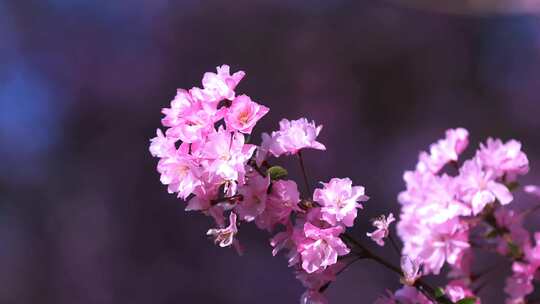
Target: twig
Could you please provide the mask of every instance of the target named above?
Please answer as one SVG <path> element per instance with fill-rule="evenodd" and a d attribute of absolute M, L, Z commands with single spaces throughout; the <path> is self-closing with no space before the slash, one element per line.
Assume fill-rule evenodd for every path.
<path fill-rule="evenodd" d="M 299 161 L 305 185 L 305 191 L 307 192 L 307 196 L 309 197 L 310 189 L 308 180 L 304 163 L 301 151 L 298 151 L 298 153 Z"/>

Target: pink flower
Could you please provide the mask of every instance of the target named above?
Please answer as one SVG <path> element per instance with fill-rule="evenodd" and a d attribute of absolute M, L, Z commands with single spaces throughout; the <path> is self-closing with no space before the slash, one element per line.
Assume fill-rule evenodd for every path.
<path fill-rule="evenodd" d="M 329 283 L 336 280 L 336 276 L 348 265 L 342 262 L 337 262 L 337 263 L 322 270 L 312 273 L 308 273 L 301 269 L 296 271 L 296 277 L 302 284 L 307 289 L 306 293 L 315 292 L 315 295 L 318 294 L 321 289 L 322 288 Z"/>
<path fill-rule="evenodd" d="M 252 221 L 264 211 L 266 207 L 267 193 L 270 182 L 269 177 L 263 177 L 255 173 L 249 177 L 246 184 L 238 188 L 238 192 L 243 198 L 236 206 L 235 210 L 239 215 L 241 219 L 248 222 Z"/>
<path fill-rule="evenodd" d="M 321 293 L 316 290 L 307 290 L 301 297 L 300 304 L 327 304 L 329 303 L 325 296 Z"/>
<path fill-rule="evenodd" d="M 151 139 L 151 143 L 149 149 L 152 156 L 161 158 L 170 156 L 174 154 L 176 150 L 175 146 L 175 142 L 169 138 L 165 137 L 160 128 L 156 132 L 157 136 Z"/>
<path fill-rule="evenodd" d="M 540 198 L 540 187 L 535 185 L 528 185 L 524 187 L 524 190 L 525 192 L 533 195 Z"/>
<path fill-rule="evenodd" d="M 270 240 L 270 244 L 273 248 L 272 255 L 275 256 L 282 250 L 286 249 L 288 252 L 287 256 L 288 258 L 288 265 L 291 266 L 296 265 L 300 260 L 300 255 L 297 250 L 296 245 L 296 240 L 303 240 L 304 236 L 303 227 L 293 227 L 292 223 L 289 221 L 286 226 L 286 230 L 278 233 Z"/>
<path fill-rule="evenodd" d="M 304 224 L 303 236 L 295 239 L 297 246 L 297 250 L 300 254 L 302 259 L 302 268 L 308 273 L 312 273 L 319 270 L 323 270 L 337 262 L 337 257 L 339 256 L 348 254 L 350 250 L 338 236 L 344 231 L 343 227 L 339 226 L 325 229 L 321 229 L 308 222 Z"/>
<path fill-rule="evenodd" d="M 389 226 L 393 221 L 394 223 L 395 219 L 392 213 L 390 213 L 387 218 L 383 215 L 373 220 L 372 223 L 377 229 L 371 233 L 367 233 L 365 234 L 369 237 L 380 246 L 384 246 L 384 238 L 388 237 L 389 233 Z"/>
<path fill-rule="evenodd" d="M 404 286 L 393 294 L 391 292 L 386 296 L 380 298 L 375 301 L 375 304 L 434 304 L 414 287 Z"/>
<path fill-rule="evenodd" d="M 193 143 L 203 141 L 208 134 L 214 132 L 214 123 L 217 121 L 215 116 L 209 114 L 203 110 L 195 106 L 191 111 L 181 118 L 182 122 L 179 124 L 170 128 L 166 132 L 167 137 L 181 140 L 186 143 Z"/>
<path fill-rule="evenodd" d="M 263 213 L 258 216 L 256 220 L 257 226 L 261 229 L 266 229 L 270 231 L 279 223 L 286 224 L 289 220 L 291 212 L 300 210 L 298 206 L 300 199 L 300 195 L 296 183 L 291 180 L 279 180 L 272 183 L 271 192 L 266 202 L 266 208 Z"/>
<path fill-rule="evenodd" d="M 468 130 L 461 128 L 456 129 L 451 129 L 447 130 L 445 139 L 442 139 L 430 146 L 430 153 L 422 152 L 420 155 L 420 160 L 417 168 L 422 171 L 426 170 L 436 174 L 445 164 L 451 161 L 457 161 L 459 155 L 468 145 Z"/>
<path fill-rule="evenodd" d="M 264 115 L 268 113 L 269 108 L 252 101 L 248 96 L 244 95 L 240 95 L 235 98 L 232 103 L 225 116 L 225 121 L 228 127 L 231 131 L 235 130 L 246 134 L 250 134 L 253 128 L 259 119 L 261 119 Z"/>
<path fill-rule="evenodd" d="M 514 262 L 512 266 L 513 275 L 506 280 L 506 286 L 504 290 L 510 297 L 510 299 L 521 299 L 533 292 L 534 288 L 532 283 L 536 269 L 536 268 L 530 265 L 518 262 Z"/>
<path fill-rule="evenodd" d="M 360 186 L 352 186 L 352 181 L 348 178 L 333 178 L 327 183 L 322 183 L 323 187 L 322 189 L 315 189 L 313 196 L 313 199 L 322 206 L 321 210 L 322 218 L 330 224 L 335 226 L 339 223 L 349 227 L 353 226 L 357 213 L 357 208 L 362 208 L 362 204 L 357 203 L 366 201 L 370 198 L 363 194 L 365 193 L 364 187 Z"/>
<path fill-rule="evenodd" d="M 422 260 L 419 258 L 413 259 L 405 255 L 401 257 L 400 262 L 401 269 L 403 273 L 402 283 L 409 286 L 413 286 L 416 281 L 422 276 L 421 270 L 422 264 Z"/>
<path fill-rule="evenodd" d="M 163 185 L 168 185 L 168 193 L 178 193 L 178 197 L 185 199 L 193 192 L 195 188 L 201 184 L 199 177 L 199 169 L 197 164 L 191 155 L 187 154 L 185 150 L 187 146 L 182 144 L 179 150 L 169 157 L 162 158 L 159 162 L 157 168 L 158 172 L 161 174 L 160 179 Z"/>
<path fill-rule="evenodd" d="M 459 222 L 460 221 L 456 218 L 445 223 L 431 227 L 431 230 L 426 240 L 420 255 L 424 262 L 424 271 L 427 273 L 439 274 L 440 270 L 446 261 L 451 265 L 453 265 L 458 261 L 460 256 L 465 252 L 465 249 L 469 248 L 467 228 Z"/>
<path fill-rule="evenodd" d="M 217 73 L 208 72 L 204 74 L 202 82 L 205 91 L 211 96 L 213 100 L 220 101 L 224 99 L 232 100 L 235 96 L 235 88 L 245 75 L 245 71 L 239 71 L 231 75 L 230 74 L 230 67 L 227 65 L 223 65 L 218 67 L 217 68 Z"/>
<path fill-rule="evenodd" d="M 501 140 L 499 139 L 488 138 L 486 145 L 482 144 L 480 145 L 480 149 L 477 153 L 477 157 L 485 169 L 492 171 L 496 177 L 506 176 L 507 181 L 514 181 L 517 176 L 526 174 L 529 170 L 529 162 L 525 153 L 521 151 L 521 143 L 515 140 L 511 140 L 503 144 Z"/>
<path fill-rule="evenodd" d="M 512 210 L 505 208 L 498 208 L 495 212 L 495 217 L 497 224 L 500 228 L 504 228 L 509 233 L 506 237 L 502 237 L 498 239 L 498 243 L 497 250 L 501 255 L 506 255 L 510 254 L 510 250 L 507 237 L 509 237 L 510 237 L 512 244 L 523 250 L 530 248 L 530 237 L 529 233 L 523 226 L 523 216 L 519 214 Z"/>
<path fill-rule="evenodd" d="M 255 145 L 244 144 L 244 136 L 240 133 L 232 133 L 222 129 L 209 135 L 201 150 L 202 163 L 207 173 L 212 175 L 216 175 L 227 181 L 236 180 L 242 181 L 245 174 L 245 163 L 249 160 L 255 149 Z"/>
<path fill-rule="evenodd" d="M 228 247 L 233 244 L 234 238 L 238 231 L 236 224 L 237 217 L 235 213 L 231 212 L 229 218 L 229 226 L 225 228 L 215 229 L 209 229 L 206 234 L 210 236 L 214 237 L 214 242 L 221 247 Z"/>
<path fill-rule="evenodd" d="M 535 241 L 535 245 L 534 247 L 530 246 L 523 246 L 526 248 L 524 248 L 526 260 L 531 266 L 538 269 L 540 266 L 540 232 L 536 232 L 534 235 Z"/>
<path fill-rule="evenodd" d="M 290 121 L 286 119 L 282 119 L 280 122 L 280 130 L 276 132 L 273 132 L 270 138 L 273 142 L 269 143 L 269 151 L 273 153 L 277 157 L 284 153 L 295 154 L 300 150 L 305 148 L 309 148 L 321 150 L 326 150 L 324 145 L 316 141 L 316 138 L 322 129 L 322 126 L 316 126 L 314 122 L 308 122 L 306 118 L 302 118 Z"/>
<path fill-rule="evenodd" d="M 474 297 L 476 297 L 475 296 L 472 291 L 463 280 L 454 280 L 450 282 L 446 285 L 445 291 L 445 295 L 447 295 L 450 300 L 457 303 L 459 301 L 465 298 Z M 476 304 L 480 304 L 480 300 L 477 299 L 475 302 Z"/>
<path fill-rule="evenodd" d="M 191 95 L 188 91 L 182 89 L 178 89 L 175 98 L 171 102 L 171 108 L 163 108 L 162 112 L 165 116 L 162 120 L 163 126 L 170 127 L 175 127 L 183 123 L 186 116 L 195 109 L 197 109 L 197 105 L 194 101 Z"/>
<path fill-rule="evenodd" d="M 503 205 L 509 204 L 514 198 L 506 186 L 495 181 L 491 171 L 485 172 L 482 168 L 480 162 L 475 158 L 464 163 L 460 170 L 459 180 L 461 196 L 463 200 L 471 205 L 474 215 L 480 213 L 486 205 L 497 200 Z"/>

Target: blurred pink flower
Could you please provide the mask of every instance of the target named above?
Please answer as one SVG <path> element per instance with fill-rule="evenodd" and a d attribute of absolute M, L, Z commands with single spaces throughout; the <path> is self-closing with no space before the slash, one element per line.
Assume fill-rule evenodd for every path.
<path fill-rule="evenodd" d="M 497 200 L 503 205 L 507 205 L 513 200 L 513 196 L 505 185 L 495 181 L 495 177 L 491 171 L 483 171 L 478 159 L 474 158 L 474 159 L 466 161 L 460 169 L 460 174 L 458 178 L 459 187 L 461 198 L 471 206 L 474 215 L 480 213 L 486 205 Z"/>
<path fill-rule="evenodd" d="M 487 170 L 492 171 L 496 177 L 501 177 L 505 176 L 507 181 L 514 181 L 518 175 L 523 175 L 529 172 L 529 162 L 525 153 L 521 151 L 521 142 L 514 140 L 510 140 L 503 144 L 503 142 L 499 139 L 488 138 L 486 144 L 481 144 L 476 156 L 480 161 L 483 167 Z"/>
<path fill-rule="evenodd" d="M 457 161 L 459 155 L 465 150 L 468 145 L 468 131 L 463 128 L 457 128 L 455 129 L 448 129 L 446 132 L 446 137 L 438 141 L 430 146 L 430 152 L 420 152 L 419 161 L 417 168 L 420 171 L 429 171 L 436 174 L 444 165 L 451 161 Z"/>
<path fill-rule="evenodd" d="M 289 220 L 290 214 L 294 211 L 300 211 L 298 204 L 300 200 L 300 195 L 296 183 L 291 180 L 277 180 L 272 183 L 270 194 L 266 202 L 266 210 L 256 218 L 256 224 L 261 229 L 265 229 L 270 231 L 274 228 L 276 224 L 286 224 Z"/>

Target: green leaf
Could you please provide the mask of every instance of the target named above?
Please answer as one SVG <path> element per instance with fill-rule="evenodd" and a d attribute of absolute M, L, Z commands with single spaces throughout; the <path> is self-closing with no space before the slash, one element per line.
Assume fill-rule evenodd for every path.
<path fill-rule="evenodd" d="M 507 243 L 509 251 L 510 256 L 515 259 L 522 257 L 523 253 L 518 245 L 514 244 L 512 241 L 508 241 Z"/>
<path fill-rule="evenodd" d="M 520 186 L 518 182 L 511 182 L 506 185 L 509 190 L 509 191 L 513 191 L 517 189 Z"/>
<path fill-rule="evenodd" d="M 444 289 L 440 287 L 437 287 L 434 292 L 434 296 L 437 298 L 440 298 L 444 296 L 445 294 Z"/>
<path fill-rule="evenodd" d="M 472 297 L 469 297 L 465 298 L 457 302 L 456 304 L 475 304 L 476 302 L 476 298 Z"/>
<path fill-rule="evenodd" d="M 271 179 L 272 180 L 276 180 L 281 179 L 287 176 L 288 175 L 288 171 L 284 168 L 280 166 L 271 166 L 267 171 L 267 175 L 268 173 Z"/>

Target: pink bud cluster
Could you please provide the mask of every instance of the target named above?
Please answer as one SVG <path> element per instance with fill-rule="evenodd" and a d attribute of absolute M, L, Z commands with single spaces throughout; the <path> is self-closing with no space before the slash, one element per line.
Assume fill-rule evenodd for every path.
<path fill-rule="evenodd" d="M 485 144 L 481 144 L 472 158 L 459 163 L 459 156 L 468 145 L 468 131 L 462 128 L 446 130 L 446 137 L 431 145 L 429 152 L 421 152 L 415 171 L 406 171 L 403 177 L 406 184 L 406 190 L 399 194 L 398 199 L 402 206 L 400 219 L 397 226 L 397 231 L 404 245 L 401 254 L 423 262 L 423 274 L 438 274 L 446 263 L 452 268 L 449 276 L 454 279 L 447 286 L 446 293 L 452 301 L 457 301 L 471 296 L 473 246 L 489 247 L 494 244 L 498 253 L 514 259 L 514 274 L 508 281 L 506 290 L 510 297 L 507 303 L 520 303 L 524 296 L 532 291 L 530 283 L 536 270 L 536 261 L 527 254 L 531 249 L 528 232 L 522 227 L 520 217 L 506 207 L 514 200 L 511 189 L 519 175 L 525 175 L 529 169 L 528 160 L 518 141 L 512 140 L 505 143 L 498 139 L 489 138 Z M 479 238 L 484 242 L 480 245 L 472 241 Z"/>
<path fill-rule="evenodd" d="M 151 139 L 149 150 L 153 156 L 159 158 L 157 169 L 162 183 L 167 186 L 168 191 L 187 201 L 186 211 L 199 211 L 213 218 L 217 227 L 206 232 L 221 247 L 234 246 L 240 253 L 241 247 L 237 239 L 241 222 L 253 222 L 259 228 L 275 234 L 270 241 L 273 255 L 286 250 L 289 266 L 294 268 L 297 277 L 307 289 L 301 299 L 302 303 L 325 303 L 325 298 L 319 291 L 323 286 L 334 280 L 336 275 L 344 266 L 337 260 L 351 251 L 341 238 L 347 227 L 353 226 L 357 211 L 368 198 L 363 187 L 354 185 L 349 178 L 333 178 L 316 189 L 311 197 L 301 197 L 297 184 L 292 180 L 285 179 L 286 173 L 273 177 L 268 157 L 295 156 L 305 149 L 326 150 L 325 146 L 316 140 L 322 128 L 304 118 L 296 120 L 281 119 L 278 131 L 262 134 L 262 142 L 260 146 L 248 143 L 246 136 L 251 134 L 256 124 L 270 110 L 245 95 L 237 95 L 237 86 L 246 74 L 241 71 L 231 74 L 228 65 L 217 67 L 217 73 L 205 73 L 202 80 L 203 88 L 179 89 L 169 108 L 164 108 L 162 121 L 165 131 L 157 129 L 157 136 Z"/>

